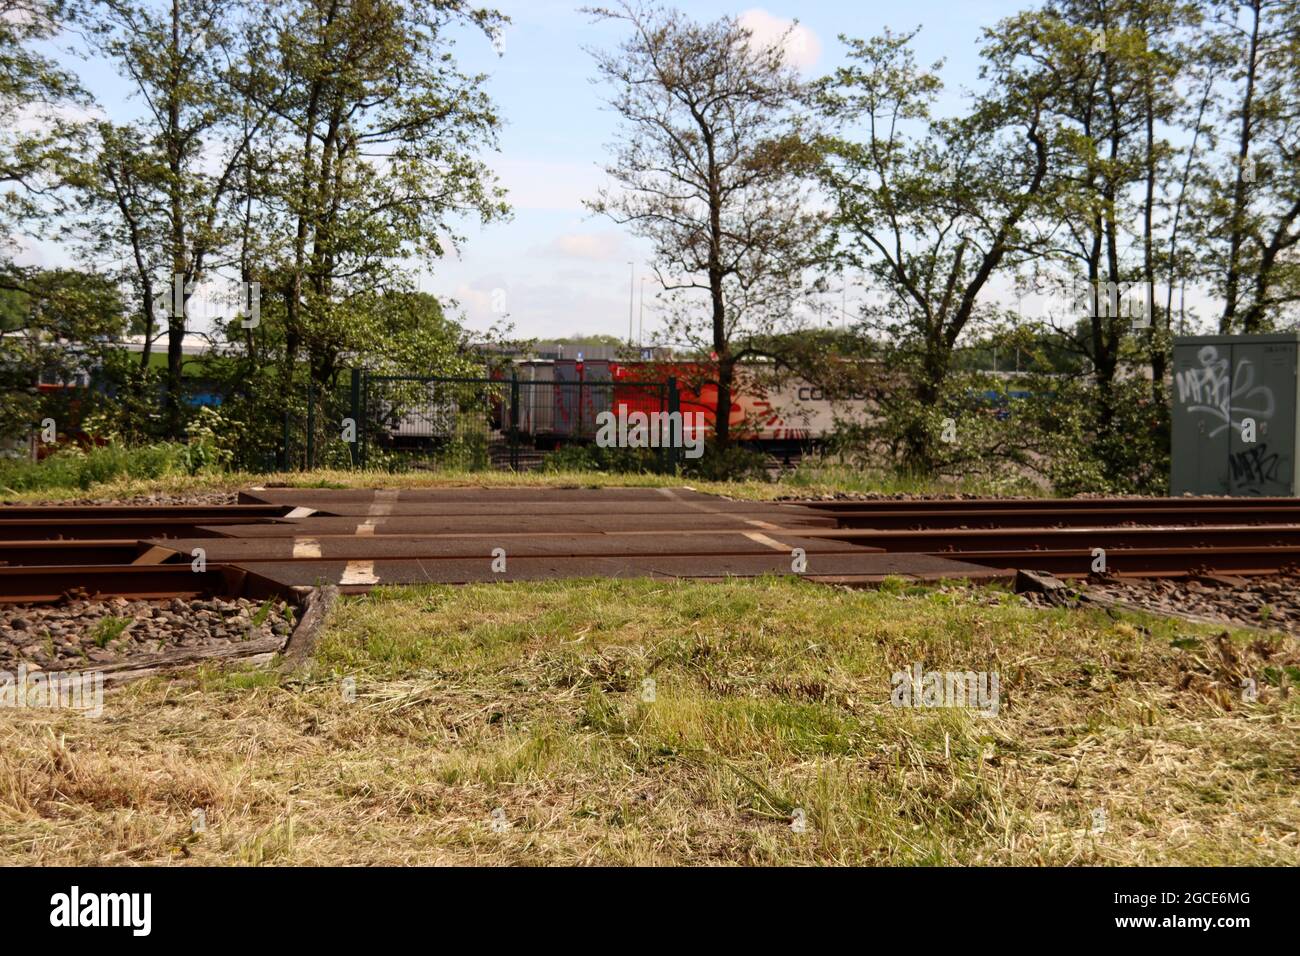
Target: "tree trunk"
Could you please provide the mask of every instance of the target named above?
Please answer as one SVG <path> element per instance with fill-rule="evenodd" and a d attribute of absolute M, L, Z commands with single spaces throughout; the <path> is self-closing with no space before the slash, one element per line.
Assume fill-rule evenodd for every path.
<path fill-rule="evenodd" d="M 171 47 L 172 64 L 168 97 L 167 144 L 170 179 L 168 186 L 170 205 L 172 261 L 169 302 L 167 383 L 164 418 L 168 437 L 176 441 L 183 437 L 182 405 L 183 395 L 183 340 L 186 329 L 186 312 L 191 278 L 186 260 L 185 213 L 183 199 L 179 88 L 182 81 L 176 65 L 180 59 L 180 13 L 179 0 L 172 0 Z"/>
<path fill-rule="evenodd" d="M 718 364 L 718 377 L 717 410 L 715 418 L 715 441 L 721 449 L 730 442 L 731 395 L 734 377 L 734 367 L 726 327 L 726 311 L 723 285 L 722 246 L 724 237 L 721 220 L 722 206 L 720 175 L 715 157 L 712 131 L 705 127 L 703 131 L 708 153 L 710 246 L 708 260 L 708 269 L 712 314 L 712 336 Z"/>
<path fill-rule="evenodd" d="M 1229 234 L 1229 252 L 1224 294 L 1224 309 L 1220 322 L 1220 333 L 1230 333 L 1235 320 L 1240 292 L 1241 273 L 1240 258 L 1245 236 L 1246 176 L 1253 130 L 1253 105 L 1258 63 L 1259 37 L 1261 15 L 1261 0 L 1254 0 L 1248 7 L 1253 11 L 1253 19 L 1247 62 L 1246 88 L 1243 96 L 1237 158 L 1237 173 L 1234 187 Z M 1257 330 L 1248 326 L 1243 330 L 1249 333 Z"/>

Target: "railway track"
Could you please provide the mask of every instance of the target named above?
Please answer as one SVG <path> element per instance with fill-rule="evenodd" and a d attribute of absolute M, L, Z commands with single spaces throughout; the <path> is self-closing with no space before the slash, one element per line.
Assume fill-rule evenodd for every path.
<path fill-rule="evenodd" d="M 1300 572 L 1300 499 L 995 499 L 739 502 L 678 489 L 432 489 L 393 491 L 254 488 L 232 506 L 160 507 L 13 507 L 0 509 L 0 603 L 50 602 L 72 597 L 186 598 L 207 595 L 296 598 L 322 582 L 359 592 L 379 584 L 644 576 L 718 578 L 794 572 L 816 580 L 866 585 L 894 575 L 919 579 L 1009 580 L 1019 568 L 1078 578 L 1092 573 L 1102 555 L 1107 574 L 1123 577 L 1250 576 Z M 807 564 L 797 569 L 796 551 Z"/>

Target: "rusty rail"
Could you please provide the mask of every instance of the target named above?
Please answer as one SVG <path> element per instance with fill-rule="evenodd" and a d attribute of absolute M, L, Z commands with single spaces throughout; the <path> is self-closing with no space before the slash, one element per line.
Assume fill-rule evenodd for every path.
<path fill-rule="evenodd" d="M 1300 499 L 1019 499 L 812 501 L 743 505 L 691 492 L 639 489 L 564 491 L 539 508 L 536 496 L 463 491 L 376 492 L 278 489 L 270 503 L 245 495 L 241 505 L 184 507 L 92 506 L 0 508 L 0 602 L 41 602 L 76 597 L 190 597 L 201 595 L 289 596 L 303 586 L 330 582 L 354 591 L 378 582 L 503 580 L 592 575 L 657 574 L 715 579 L 732 574 L 785 573 L 793 547 L 807 552 L 807 575 L 872 580 L 895 572 L 932 580 L 952 570 L 973 580 L 1003 580 L 1010 569 L 1035 569 L 1062 575 L 1088 575 L 1104 551 L 1106 573 L 1123 576 L 1181 576 L 1210 573 L 1265 575 L 1300 571 Z M 488 554 L 501 543 L 512 551 L 509 576 L 489 571 Z M 207 541 L 218 560 L 191 566 L 190 552 Z"/>

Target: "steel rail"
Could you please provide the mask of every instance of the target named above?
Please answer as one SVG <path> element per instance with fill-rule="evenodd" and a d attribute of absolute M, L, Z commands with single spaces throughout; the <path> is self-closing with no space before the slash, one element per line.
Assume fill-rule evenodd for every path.
<path fill-rule="evenodd" d="M 974 528 L 1044 528 L 1127 524 L 1192 525 L 1255 524 L 1300 525 L 1300 509 L 1277 506 L 1250 508 L 1193 505 L 1175 511 L 1162 509 L 1156 512 L 1142 508 L 1118 507 L 1077 510 L 1050 508 L 985 509 L 972 511 L 949 509 L 864 511 L 858 510 L 830 512 L 842 528 L 888 530 L 920 530 Z"/>
<path fill-rule="evenodd" d="M 243 515 L 249 518 L 276 518 L 286 516 L 293 506 L 277 504 L 241 503 L 220 505 L 74 505 L 8 506 L 0 507 L 0 521 L 49 519 L 66 520 L 147 518 L 152 519 L 181 520 L 216 518 Z"/>
<path fill-rule="evenodd" d="M 162 537 L 208 537 L 219 536 L 218 532 L 203 529 L 228 525 L 283 523 L 287 529 L 293 525 L 280 519 L 239 515 L 184 518 L 163 517 L 53 518 L 25 518 L 11 519 L 0 513 L 0 541 L 138 539 Z"/>
<path fill-rule="evenodd" d="M 803 535 L 871 546 L 890 552 L 920 552 L 936 554 L 960 554 L 985 550 L 1010 552 L 1058 549 L 1063 547 L 1112 548 L 1162 547 L 1173 548 L 1206 547 L 1248 547 L 1266 549 L 1282 546 L 1300 546 L 1300 525 L 1198 525 L 1110 526 L 953 529 L 892 530 L 846 529 L 831 531 L 805 530 Z"/>
<path fill-rule="evenodd" d="M 371 582 L 459 581 L 650 573 L 713 579 L 731 574 L 788 573 L 793 548 L 805 550 L 810 577 L 868 581 L 896 572 L 931 580 L 962 568 L 971 580 L 1004 580 L 1011 569 L 1033 569 L 1076 578 L 1092 573 L 1104 551 L 1106 574 L 1119 576 L 1264 575 L 1300 572 L 1300 499 L 971 499 L 737 503 L 685 491 L 636 489 L 636 495 L 569 489 L 551 499 L 509 492 L 496 502 L 488 489 L 394 492 L 276 489 L 271 500 L 224 506 L 0 507 L 0 602 L 41 602 L 87 597 L 169 598 L 207 595 L 287 596 L 322 579 L 364 590 Z M 485 562 L 497 545 L 509 550 L 510 573 L 498 576 Z M 212 557 L 195 572 L 189 554 L 210 541 Z M 343 515 L 330 517 L 331 502 Z"/>
<path fill-rule="evenodd" d="M 904 499 L 888 498 L 866 499 L 777 499 L 779 504 L 797 505 L 827 511 L 956 511 L 967 512 L 1024 508 L 1039 510 L 1085 511 L 1094 509 L 1127 508 L 1152 511 L 1176 511 L 1188 507 L 1207 506 L 1236 510 L 1247 510 L 1258 507 L 1280 507 L 1300 511 L 1300 498 L 1278 497 L 1184 497 L 1162 498 L 1127 497 L 1100 497 L 1096 498 L 972 498 Z"/>
<path fill-rule="evenodd" d="M 222 566 L 210 566 L 203 571 L 195 571 L 187 565 L 83 565 L 24 567 L 0 567 L 0 603 L 44 603 L 80 598 L 121 597 L 135 599 L 189 598 L 229 593 L 239 573 Z"/>

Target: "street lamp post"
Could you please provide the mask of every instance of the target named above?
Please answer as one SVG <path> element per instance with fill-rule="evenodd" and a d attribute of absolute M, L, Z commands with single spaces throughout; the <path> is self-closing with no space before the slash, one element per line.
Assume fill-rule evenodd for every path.
<path fill-rule="evenodd" d="M 635 294 L 635 265 L 633 261 L 629 261 L 630 271 L 629 300 L 629 334 L 628 343 L 630 347 L 633 343 L 633 325 Z"/>
<path fill-rule="evenodd" d="M 637 339 L 639 347 L 644 348 L 644 287 L 648 277 L 643 276 L 641 279 L 640 292 L 640 308 L 638 326 L 638 335 Z"/>

